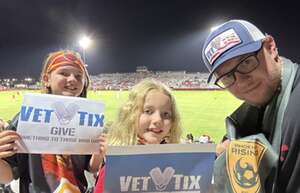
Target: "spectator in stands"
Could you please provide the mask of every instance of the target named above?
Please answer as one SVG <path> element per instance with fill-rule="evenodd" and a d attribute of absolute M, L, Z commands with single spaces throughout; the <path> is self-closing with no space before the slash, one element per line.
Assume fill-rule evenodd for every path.
<path fill-rule="evenodd" d="M 73 193 L 86 192 L 87 184 L 84 174 L 84 169 L 94 173 L 98 172 L 99 167 L 102 163 L 102 154 L 106 144 L 105 137 L 100 136 L 99 153 L 91 156 L 87 155 L 60 155 L 38 154 L 18 154 L 16 142 L 21 139 L 16 130 L 18 119 L 18 114 L 12 121 L 7 130 L 0 132 L 0 183 L 6 184 L 10 182 L 14 179 L 20 179 L 20 192 L 24 193 L 35 192 L 43 192 L 47 193 L 54 192 L 71 192 Z M 45 61 L 41 76 L 41 80 L 45 93 L 59 95 L 81 97 L 86 97 L 89 84 L 89 77 L 85 66 L 79 54 L 75 52 L 67 50 L 62 50 L 50 54 Z M 1 121 L 0 129 L 7 126 Z"/>
<path fill-rule="evenodd" d="M 190 144 L 194 143 L 194 137 L 192 133 L 188 133 L 186 137 L 186 143 Z"/>
<path fill-rule="evenodd" d="M 122 107 L 121 107 L 117 118 L 108 134 L 108 140 L 111 145 L 134 145 L 138 144 L 142 145 L 151 144 L 179 143 L 181 132 L 180 120 L 176 105 L 174 96 L 171 93 L 170 89 L 160 82 L 148 79 L 150 80 L 144 80 L 134 86 L 132 90 L 130 91 L 128 99 Z M 104 180 L 104 166 L 100 171 L 95 193 L 102 193 Z"/>
<path fill-rule="evenodd" d="M 226 153 L 222 153 L 216 161 L 214 182 L 216 183 L 216 192 L 233 192 L 237 189 L 241 192 L 272 192 L 289 193 L 300 192 L 300 159 L 299 155 L 300 131 L 300 121 L 299 117 L 300 111 L 300 72 L 297 64 L 286 58 L 279 56 L 278 50 L 275 41 L 272 36 L 263 34 L 258 28 L 249 22 L 242 20 L 230 20 L 211 32 L 206 41 L 203 48 L 203 59 L 210 72 L 209 82 L 213 74 L 215 77 L 214 84 L 226 89 L 238 98 L 245 101 L 231 116 L 226 119 L 227 129 L 227 139 L 222 145 L 223 151 L 227 145 Z M 246 172 L 254 175 L 246 176 Z"/>
<path fill-rule="evenodd" d="M 204 134 L 205 135 L 201 135 L 198 140 L 199 143 L 204 143 L 202 144 L 209 143 L 215 143 L 210 139 L 212 138 L 208 135 Z"/>

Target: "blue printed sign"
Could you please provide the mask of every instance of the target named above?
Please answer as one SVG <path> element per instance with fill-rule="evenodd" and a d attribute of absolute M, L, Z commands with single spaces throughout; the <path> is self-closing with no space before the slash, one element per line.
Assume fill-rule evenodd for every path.
<path fill-rule="evenodd" d="M 104 187 L 104 193 L 134 193 L 138 192 L 149 193 L 176 193 L 206 193 L 210 190 L 211 186 L 214 158 L 215 160 L 215 145 L 211 144 L 165 144 L 161 145 L 144 145 L 121 147 L 109 147 L 106 165 L 106 171 Z"/>
<path fill-rule="evenodd" d="M 23 139 L 19 145 L 19 153 L 43 153 L 66 154 L 90 154 L 99 152 L 99 142 L 98 138 L 104 127 L 104 104 L 97 101 L 93 101 L 78 97 L 70 97 L 46 94 L 25 94 L 22 106 L 21 107 L 17 131 Z"/>

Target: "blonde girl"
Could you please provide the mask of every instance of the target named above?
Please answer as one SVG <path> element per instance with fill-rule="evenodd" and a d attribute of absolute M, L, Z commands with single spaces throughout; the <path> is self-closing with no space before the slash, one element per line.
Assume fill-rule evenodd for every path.
<path fill-rule="evenodd" d="M 180 143 L 181 130 L 180 119 L 174 96 L 172 94 L 170 89 L 162 83 L 152 79 L 146 79 L 137 84 L 129 93 L 128 99 L 120 109 L 117 118 L 108 134 L 108 140 L 110 145 L 117 145 L 119 146 L 143 144 L 155 144 L 176 143 Z M 95 193 L 102 193 L 103 189 L 104 173 L 104 168 L 99 171 L 99 177 Z"/>

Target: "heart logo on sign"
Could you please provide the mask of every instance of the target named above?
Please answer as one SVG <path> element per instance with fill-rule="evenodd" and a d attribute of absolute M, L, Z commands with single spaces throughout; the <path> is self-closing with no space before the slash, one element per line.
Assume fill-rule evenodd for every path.
<path fill-rule="evenodd" d="M 63 102 L 59 102 L 59 101 L 54 103 L 50 106 L 55 109 L 55 113 L 58 120 L 61 125 L 65 125 L 69 124 L 72 119 L 73 119 L 79 109 L 79 106 L 74 103 L 71 103 L 66 107 Z"/>
<path fill-rule="evenodd" d="M 162 191 L 166 189 L 167 187 L 167 186 L 175 173 L 175 170 L 171 167 L 166 167 L 162 174 L 160 167 L 155 167 L 157 168 L 153 168 L 149 173 L 154 183 L 156 188 L 158 191 Z"/>

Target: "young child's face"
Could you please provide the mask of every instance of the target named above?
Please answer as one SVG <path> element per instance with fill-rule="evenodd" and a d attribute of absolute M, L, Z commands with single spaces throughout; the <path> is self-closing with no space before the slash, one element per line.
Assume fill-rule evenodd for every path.
<path fill-rule="evenodd" d="M 79 96 L 83 89 L 84 85 L 84 81 L 85 81 L 83 72 L 78 68 L 70 65 L 66 65 L 59 67 L 51 72 L 47 75 L 44 78 L 45 83 L 51 88 L 52 94 L 58 95 L 71 96 Z"/>
<path fill-rule="evenodd" d="M 144 102 L 143 111 L 139 119 L 138 136 L 144 138 L 147 142 L 152 144 L 156 144 L 160 143 L 163 139 L 165 137 L 169 134 L 172 126 L 172 107 L 170 97 L 156 90 L 151 90 L 147 95 Z"/>

